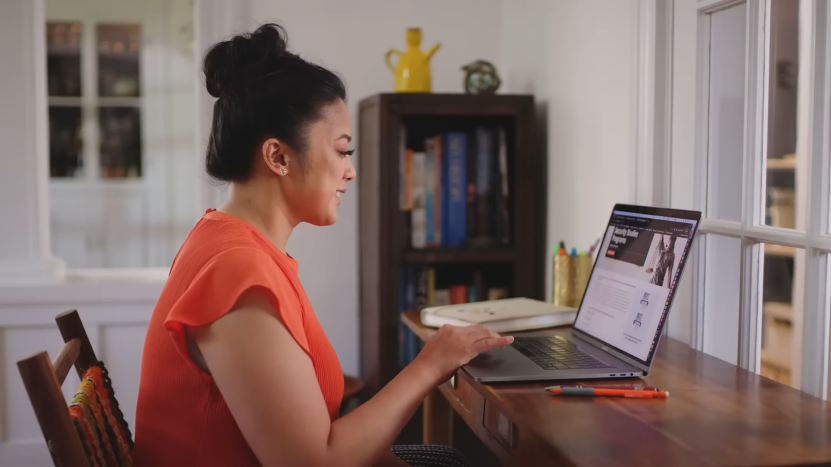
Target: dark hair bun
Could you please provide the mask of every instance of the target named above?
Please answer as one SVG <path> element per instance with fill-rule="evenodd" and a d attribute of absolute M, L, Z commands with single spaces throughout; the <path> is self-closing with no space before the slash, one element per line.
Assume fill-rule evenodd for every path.
<path fill-rule="evenodd" d="M 256 151 L 265 137 L 279 138 L 298 153 L 297 161 L 302 170 L 306 148 L 307 126 L 323 117 L 325 107 L 339 101 L 346 101 L 345 86 L 338 76 L 324 68 L 287 51 L 287 36 L 283 28 L 274 24 L 265 24 L 251 33 L 234 36 L 213 46 L 205 56 L 203 66 L 207 91 L 218 100 L 214 102 L 212 128 L 206 153 L 206 171 L 213 179 L 224 181 L 244 180 L 250 176 Z"/>
<path fill-rule="evenodd" d="M 216 98 L 230 94 L 238 94 L 255 80 L 272 71 L 266 68 L 271 68 L 283 58 L 289 61 L 297 57 L 287 51 L 287 36 L 285 31 L 281 26 L 274 24 L 265 24 L 250 33 L 235 36 L 231 39 L 214 45 L 208 52 L 204 59 L 203 69 L 206 79 L 206 87 L 209 94 Z"/>

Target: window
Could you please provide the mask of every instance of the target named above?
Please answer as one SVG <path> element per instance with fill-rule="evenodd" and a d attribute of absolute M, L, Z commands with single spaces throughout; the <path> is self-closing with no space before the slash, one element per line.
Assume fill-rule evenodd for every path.
<path fill-rule="evenodd" d="M 197 84 L 192 46 L 193 0 L 180 0 L 115 3 L 104 0 L 46 0 L 50 169 L 50 216 L 52 251 L 73 269 L 167 267 L 199 214 L 195 209 L 199 167 L 195 153 L 194 114 Z"/>
<path fill-rule="evenodd" d="M 829 315 L 828 255 L 831 251 L 829 228 L 829 135 L 831 128 L 829 93 L 831 54 L 831 38 L 826 29 L 830 19 L 828 1 L 772 0 L 747 2 L 717 1 L 698 9 L 697 110 L 698 118 L 696 184 L 700 194 L 695 202 L 704 212 L 696 263 L 693 318 L 699 324 L 692 339 L 707 352 L 810 393 L 827 398 Z"/>

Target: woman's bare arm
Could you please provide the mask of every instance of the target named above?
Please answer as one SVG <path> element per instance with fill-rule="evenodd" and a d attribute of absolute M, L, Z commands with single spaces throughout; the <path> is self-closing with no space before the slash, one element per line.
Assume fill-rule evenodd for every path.
<path fill-rule="evenodd" d="M 480 351 L 511 342 L 487 331 L 468 329 L 442 330 L 444 337 L 425 351 L 371 399 L 332 424 L 310 359 L 279 320 L 263 297 L 249 294 L 234 310 L 211 324 L 191 331 L 209 370 L 250 447 L 264 466 L 293 465 L 322 466 L 328 465 L 361 466 L 394 461 L 388 454 L 390 445 L 429 391 L 458 366 L 452 359 L 457 358 L 462 346 L 467 346 L 463 364 Z"/>

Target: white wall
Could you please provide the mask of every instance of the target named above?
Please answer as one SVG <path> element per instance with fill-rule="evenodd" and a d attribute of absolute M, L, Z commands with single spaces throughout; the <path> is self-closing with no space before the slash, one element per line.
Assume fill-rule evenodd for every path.
<path fill-rule="evenodd" d="M 579 1 L 559 0 L 528 0 L 520 2 L 504 2 L 502 14 L 501 70 L 505 77 L 506 91 L 536 94 L 539 118 L 547 116 L 540 129 L 547 134 L 548 172 L 548 253 L 560 241 L 565 241 L 567 248 L 587 249 L 605 228 L 611 209 L 616 202 L 633 202 L 635 194 L 635 157 L 633 150 L 634 86 L 637 0 L 603 0 Z M 546 283 L 550 294 L 550 261 Z"/>
<path fill-rule="evenodd" d="M 449 2 L 434 0 L 405 1 L 365 0 L 338 2 L 321 0 L 295 1 L 253 0 L 251 7 L 251 26 L 270 21 L 278 22 L 287 28 L 290 48 L 340 74 L 345 81 L 353 125 L 353 136 L 357 135 L 357 105 L 362 98 L 380 92 L 393 92 L 393 80 L 383 61 L 385 52 L 391 48 L 405 49 L 404 33 L 407 27 L 421 27 L 423 32 L 422 48 L 431 47 L 436 41 L 443 44 L 432 60 L 433 92 L 463 92 L 461 66 L 478 58 L 498 62 L 501 32 L 500 14 L 502 2 L 498 0 L 464 0 Z M 291 236 L 287 249 L 300 263 L 300 278 L 323 326 L 339 355 L 344 371 L 357 374 L 359 357 L 358 264 L 358 204 L 357 183 L 351 183 L 340 207 L 338 221 L 334 226 L 323 228 L 301 225 Z M 356 153 L 355 162 L 359 178 L 361 155 Z"/>

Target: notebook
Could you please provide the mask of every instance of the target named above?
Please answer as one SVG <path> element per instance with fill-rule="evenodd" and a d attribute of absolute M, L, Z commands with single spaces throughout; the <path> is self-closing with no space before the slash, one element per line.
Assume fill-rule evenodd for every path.
<path fill-rule="evenodd" d="M 558 306 L 545 302 L 528 298 L 520 297 L 479 302 L 424 308 L 421 312 L 421 321 L 425 326 L 438 328 L 446 324 L 458 326 L 481 325 L 497 333 L 512 332 L 574 324 L 577 309 L 569 307 Z"/>

